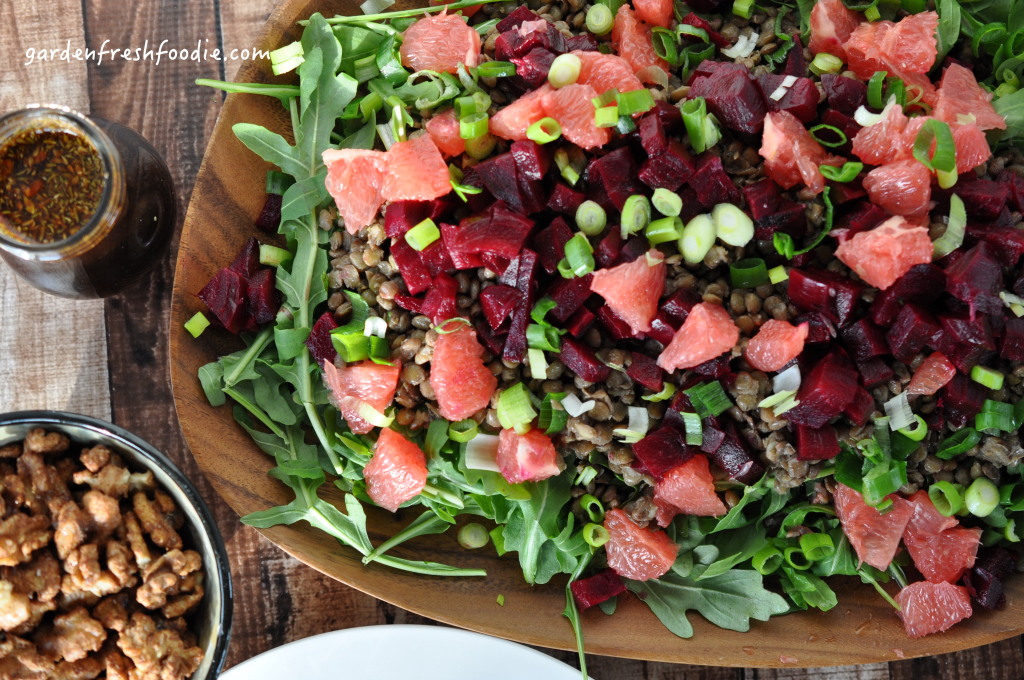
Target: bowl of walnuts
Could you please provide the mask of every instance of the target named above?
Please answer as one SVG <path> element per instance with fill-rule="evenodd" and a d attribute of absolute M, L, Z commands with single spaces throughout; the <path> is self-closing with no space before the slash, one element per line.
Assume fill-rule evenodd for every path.
<path fill-rule="evenodd" d="M 36 679 L 209 680 L 218 676 L 226 655 L 231 623 L 231 582 L 225 545 L 210 512 L 193 485 L 165 455 L 134 435 L 114 425 L 85 416 L 49 411 L 0 414 L 0 678 Z"/>

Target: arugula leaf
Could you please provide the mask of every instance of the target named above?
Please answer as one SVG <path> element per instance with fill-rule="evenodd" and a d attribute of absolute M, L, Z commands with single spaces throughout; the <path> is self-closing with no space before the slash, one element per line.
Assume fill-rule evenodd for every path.
<path fill-rule="evenodd" d="M 1024 89 L 1005 95 L 995 100 L 993 104 L 995 111 L 1006 119 L 1007 125 L 1003 139 L 1010 140 L 1024 138 Z"/>
<path fill-rule="evenodd" d="M 936 64 L 941 64 L 945 56 L 956 43 L 960 36 L 962 13 L 960 5 L 956 0 L 938 0 L 936 7 L 940 19 L 937 32 L 938 44 L 938 54 L 935 61 Z"/>
<path fill-rule="evenodd" d="M 560 534 L 562 529 L 559 525 L 563 507 L 569 503 L 573 475 L 570 468 L 566 473 L 549 479 L 542 483 L 530 483 L 522 485 L 530 492 L 530 499 L 512 502 L 516 510 L 509 518 L 503 532 L 505 551 L 517 551 L 525 580 L 530 584 L 538 583 L 541 552 L 544 543 Z"/>

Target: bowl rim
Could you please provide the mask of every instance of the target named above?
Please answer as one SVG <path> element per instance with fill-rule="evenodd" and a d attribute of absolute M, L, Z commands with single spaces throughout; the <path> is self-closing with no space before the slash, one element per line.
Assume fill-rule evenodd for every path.
<path fill-rule="evenodd" d="M 144 439 L 121 427 L 105 420 L 77 413 L 53 410 L 27 410 L 0 413 L 0 426 L 23 425 L 74 425 L 113 439 L 150 459 L 178 486 L 199 517 L 203 531 L 209 539 L 221 585 L 221 604 L 217 624 L 221 632 L 213 649 L 212 660 L 204 680 L 215 680 L 221 673 L 227 658 L 233 618 L 234 588 L 226 546 L 221 533 L 208 506 L 193 483 L 169 457 Z"/>

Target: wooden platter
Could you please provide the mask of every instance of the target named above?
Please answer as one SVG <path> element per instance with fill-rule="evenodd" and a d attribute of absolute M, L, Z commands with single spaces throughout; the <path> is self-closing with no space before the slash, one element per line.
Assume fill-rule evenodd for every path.
<path fill-rule="evenodd" d="M 241 145 L 230 129 L 237 122 L 257 123 L 282 132 L 289 129 L 288 116 L 275 99 L 250 95 L 228 95 L 199 172 L 180 242 L 169 326 L 172 388 L 183 435 L 197 462 L 224 500 L 240 515 L 289 501 L 288 490 L 266 474 L 272 463 L 234 422 L 229 405 L 214 409 L 207 403 L 196 375 L 200 366 L 240 347 L 238 339 L 212 329 L 195 341 L 181 325 L 202 306 L 194 296 L 218 269 L 229 262 L 246 237 L 259 236 L 252 224 L 263 203 L 266 165 Z M 881 662 L 949 652 L 994 642 L 1024 632 L 1024 610 L 1014 606 L 1024 600 L 1024 578 L 1011 582 L 1006 610 L 980 613 L 948 633 L 910 641 L 892 610 L 871 588 L 851 580 L 837 588 L 841 603 L 827 614 L 815 611 L 778 617 L 766 623 L 754 622 L 749 633 L 723 631 L 691 613 L 696 635 L 687 641 L 673 636 L 636 598 L 624 596 L 614 617 L 592 610 L 582 616 L 588 653 L 647 660 L 741 667 L 810 667 Z M 463 551 L 452 536 L 420 538 L 395 551 L 399 555 L 488 570 L 488 577 L 475 579 L 424 577 L 361 564 L 359 555 L 305 524 L 264 530 L 267 539 L 306 564 L 354 588 L 408 610 L 450 624 L 528 644 L 563 649 L 575 649 L 571 628 L 560 614 L 564 604 L 564 580 L 538 588 L 524 584 L 516 559 L 498 559 L 491 550 Z M 318 10 L 326 16 L 357 11 L 356 0 L 288 0 L 273 13 L 257 46 L 270 50 L 299 38 L 297 21 Z M 370 537 L 376 544 L 391 535 L 412 518 L 368 508 Z M 238 81 L 273 82 L 267 63 L 248 63 L 241 69 Z M 503 594 L 504 607 L 496 601 Z"/>

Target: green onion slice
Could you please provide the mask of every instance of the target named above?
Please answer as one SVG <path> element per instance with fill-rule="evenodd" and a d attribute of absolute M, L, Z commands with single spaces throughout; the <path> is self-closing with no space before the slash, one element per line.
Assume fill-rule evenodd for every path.
<path fill-rule="evenodd" d="M 575 221 L 578 229 L 584 234 L 588 236 L 597 236 L 603 232 L 607 224 L 607 214 L 604 208 L 599 204 L 592 200 L 584 200 L 577 209 L 575 215 Z"/>
<path fill-rule="evenodd" d="M 527 129 L 526 134 L 529 139 L 541 145 L 555 141 L 561 137 L 562 130 L 560 125 L 557 120 L 549 117 L 544 117 L 530 125 Z"/>
<path fill-rule="evenodd" d="M 502 391 L 499 397 L 496 411 L 499 422 L 504 429 L 514 429 L 522 434 L 528 431 L 533 420 L 538 415 L 533 406 L 531 396 L 524 384 L 518 383 Z"/>
<path fill-rule="evenodd" d="M 562 406 L 561 401 L 566 395 L 566 393 L 548 393 L 544 398 L 540 407 L 540 412 L 538 420 L 538 428 L 544 430 L 546 434 L 552 435 L 561 432 L 567 424 L 568 418 L 568 414 Z"/>
<path fill-rule="evenodd" d="M 475 112 L 464 117 L 459 121 L 460 131 L 460 137 L 465 140 L 476 139 L 488 134 L 489 128 L 489 118 L 487 114 L 483 112 Z"/>
<path fill-rule="evenodd" d="M 479 429 L 477 422 L 471 419 L 467 419 L 456 422 L 454 422 L 449 425 L 447 433 L 450 439 L 459 443 L 464 443 L 473 439 L 477 436 Z"/>
<path fill-rule="evenodd" d="M 581 277 L 594 271 L 595 265 L 593 254 L 593 249 L 585 234 L 577 233 L 565 244 L 565 258 L 559 265 L 559 270 L 564 278 Z M 566 276 L 567 271 L 570 275 Z M 563 269 L 562 262 L 565 265 Z"/>
<path fill-rule="evenodd" d="M 981 441 L 981 434 L 973 428 L 968 427 L 960 430 L 944 440 L 939 445 L 935 454 L 938 458 L 946 460 L 951 459 L 966 452 L 975 446 Z"/>
<path fill-rule="evenodd" d="M 592 522 L 599 523 L 603 522 L 605 513 L 604 507 L 600 500 L 590 494 L 586 494 L 581 496 L 579 501 L 581 508 L 585 511 Z"/>
<path fill-rule="evenodd" d="M 956 170 L 956 150 L 951 131 L 947 123 L 933 119 L 929 119 L 920 130 L 913 145 L 913 154 L 916 159 L 932 171 L 952 172 Z M 934 154 L 930 154 L 933 142 L 935 146 Z"/>
<path fill-rule="evenodd" d="M 963 243 L 966 230 L 967 220 L 965 206 L 961 198 L 953 193 L 950 198 L 950 211 L 946 231 L 937 239 L 933 243 L 933 257 L 937 259 L 948 255 L 960 247 Z"/>
<path fill-rule="evenodd" d="M 644 400 L 653 402 L 664 401 L 673 397 L 676 391 L 675 385 L 666 381 L 663 385 L 663 388 L 657 394 L 646 395 L 641 398 Z"/>
<path fill-rule="evenodd" d="M 1004 374 L 996 370 L 976 364 L 971 370 L 970 375 L 971 379 L 992 390 L 1000 390 L 1004 382 Z"/>
<path fill-rule="evenodd" d="M 636 194 L 628 197 L 624 203 L 621 213 L 620 222 L 621 234 L 624 239 L 630 235 L 641 231 L 650 223 L 651 215 L 651 203 L 645 195 Z"/>
<path fill-rule="evenodd" d="M 594 523 L 587 523 L 582 530 L 582 534 L 585 542 L 593 548 L 601 548 L 610 538 L 610 534 L 602 525 Z"/>
<path fill-rule="evenodd" d="M 197 338 L 204 332 L 206 328 L 210 326 L 210 322 L 206 316 L 201 312 L 196 312 L 189 320 L 184 323 L 184 328 L 191 334 L 193 338 Z"/>
<path fill-rule="evenodd" d="M 679 216 L 682 209 L 682 199 L 678 194 L 665 188 L 659 187 L 654 190 L 651 201 L 655 209 L 664 216 Z"/>
<path fill-rule="evenodd" d="M 854 180 L 863 169 L 865 164 L 859 162 L 851 161 L 838 168 L 830 165 L 820 165 L 819 170 L 823 176 L 830 180 L 845 183 Z"/>
<path fill-rule="evenodd" d="M 952 483 L 945 481 L 936 481 L 928 490 L 928 495 L 936 509 L 940 514 L 946 517 L 951 517 L 960 511 L 963 506 L 963 501 L 962 488 Z"/>
<path fill-rule="evenodd" d="M 407 231 L 405 234 L 405 239 L 409 246 L 417 251 L 422 251 L 440 238 L 440 232 L 438 227 L 432 219 L 426 218 Z"/>
<path fill-rule="evenodd" d="M 923 418 L 919 415 L 914 415 L 915 421 L 913 425 L 898 430 L 898 432 L 913 441 L 918 442 L 922 441 L 926 436 L 929 428 Z"/>
<path fill-rule="evenodd" d="M 809 129 L 811 136 L 821 145 L 827 147 L 839 147 L 847 143 L 848 139 L 847 135 L 840 128 L 827 124 L 819 124 Z M 830 133 L 835 138 L 823 137 L 818 131 Z"/>
<path fill-rule="evenodd" d="M 477 76 L 484 78 L 513 77 L 516 73 L 516 65 L 510 62 L 500 61 L 491 61 L 480 64 L 477 68 Z"/>
<path fill-rule="evenodd" d="M 586 16 L 586 29 L 595 35 L 600 36 L 604 35 L 611 31 L 614 21 L 614 17 L 610 9 L 606 6 L 602 4 L 594 4 L 588 10 Z"/>
<path fill-rule="evenodd" d="M 800 549 L 806 558 L 813 562 L 821 561 L 829 558 L 835 553 L 835 547 L 832 538 L 828 534 L 820 533 L 809 533 L 799 536 L 799 542 Z"/>
<path fill-rule="evenodd" d="M 713 381 L 698 385 L 684 391 L 696 411 L 702 418 L 710 416 L 717 416 L 732 407 L 732 403 L 719 382 Z"/>
<path fill-rule="evenodd" d="M 697 413 L 682 412 L 680 414 L 683 420 L 686 437 L 686 443 L 689 445 L 699 446 L 703 441 L 702 422 L 700 417 Z"/>
<path fill-rule="evenodd" d="M 870 107 L 876 109 L 883 109 L 885 105 L 883 98 L 883 92 L 886 78 L 888 75 L 888 71 L 877 71 L 871 77 L 868 82 L 867 89 L 867 102 Z"/>
<path fill-rule="evenodd" d="M 747 258 L 739 261 L 729 266 L 731 283 L 734 288 L 754 288 L 770 281 L 768 270 L 765 261 L 760 258 Z"/>
<path fill-rule="evenodd" d="M 526 362 L 530 369 L 530 378 L 537 380 L 545 380 L 547 377 L 548 362 L 543 350 L 535 348 L 528 348 L 527 353 Z"/>
<path fill-rule="evenodd" d="M 595 109 L 594 120 L 594 124 L 598 127 L 608 128 L 617 127 L 620 115 L 618 106 L 614 104 L 607 106 L 603 106 Z"/>
<path fill-rule="evenodd" d="M 655 106 L 654 98 L 648 89 L 638 89 L 627 92 L 620 92 L 617 99 L 618 104 L 619 114 L 623 116 L 630 116 L 634 114 L 646 112 Z"/>
<path fill-rule="evenodd" d="M 676 241 L 679 237 L 684 225 L 680 217 L 664 217 L 650 222 L 645 231 L 645 235 L 650 245 L 655 246 L 659 244 L 671 241 Z"/>

